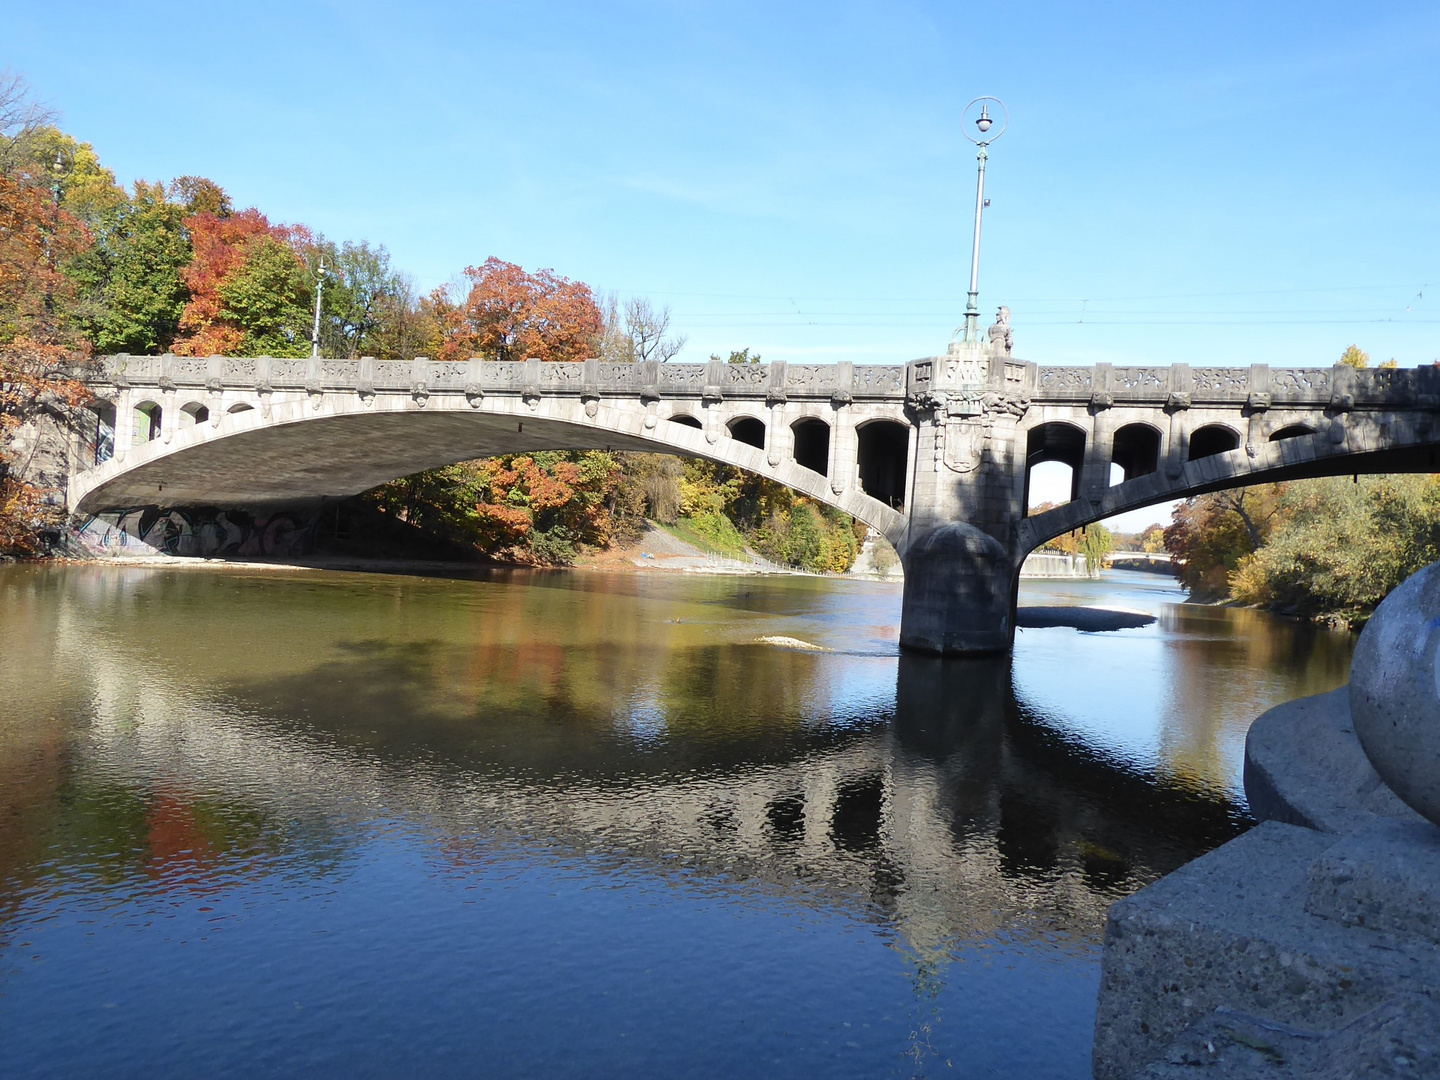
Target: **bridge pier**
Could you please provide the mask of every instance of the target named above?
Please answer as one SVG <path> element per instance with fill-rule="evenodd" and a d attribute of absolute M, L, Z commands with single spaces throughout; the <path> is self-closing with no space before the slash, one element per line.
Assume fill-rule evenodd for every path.
<path fill-rule="evenodd" d="M 900 635 L 901 649 L 930 654 L 982 654 L 1006 651 L 1012 646 L 1013 628 L 1015 566 L 1005 546 L 984 531 L 963 521 L 934 527 L 908 545 L 901 558 L 905 574 Z"/>

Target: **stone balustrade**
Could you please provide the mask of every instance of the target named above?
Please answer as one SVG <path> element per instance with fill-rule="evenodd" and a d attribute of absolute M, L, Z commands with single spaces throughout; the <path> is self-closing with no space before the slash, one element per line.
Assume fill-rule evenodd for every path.
<path fill-rule="evenodd" d="M 103 357 L 92 381 L 120 385 L 359 393 L 559 394 L 648 397 L 759 398 L 774 402 L 795 398 L 845 401 L 916 399 L 957 381 L 935 371 L 945 356 L 898 365 L 768 363 L 755 365 L 655 363 L 499 361 L 374 360 L 150 356 L 120 355 Z M 1255 411 L 1290 406 L 1320 406 L 1339 411 L 1360 407 L 1405 405 L 1440 408 L 1440 368 L 1390 369 L 1241 367 L 1123 366 L 1102 363 L 1091 367 L 1057 366 L 997 359 L 972 384 L 1020 395 L 1037 404 L 1084 404 L 1098 410 L 1118 405 L 1175 409 L 1203 405 L 1236 406 Z"/>

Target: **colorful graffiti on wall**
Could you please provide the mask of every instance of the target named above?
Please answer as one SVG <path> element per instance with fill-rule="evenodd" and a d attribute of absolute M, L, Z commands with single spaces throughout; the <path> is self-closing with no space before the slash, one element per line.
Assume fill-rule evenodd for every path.
<path fill-rule="evenodd" d="M 255 514 L 242 511 L 207 508 L 144 508 L 94 515 L 71 532 L 74 540 L 86 553 L 102 557 L 120 555 L 170 555 L 204 557 L 291 557 L 309 554 L 313 549 L 318 512 L 289 510 Z"/>

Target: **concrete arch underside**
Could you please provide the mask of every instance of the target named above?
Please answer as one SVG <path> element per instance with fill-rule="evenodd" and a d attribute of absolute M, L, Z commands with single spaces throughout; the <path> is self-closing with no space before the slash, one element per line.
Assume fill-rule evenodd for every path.
<path fill-rule="evenodd" d="M 432 396 L 422 404 L 408 394 L 378 394 L 366 401 L 356 396 L 327 395 L 316 403 L 306 395 L 277 393 L 241 411 L 212 409 L 204 422 L 168 429 L 152 440 L 117 449 L 116 457 L 71 476 L 68 505 L 80 515 L 155 505 L 184 506 L 272 507 L 347 497 L 403 476 L 474 458 L 551 450 L 608 450 L 670 453 L 728 464 L 782 484 L 806 496 L 850 514 L 900 545 L 907 525 L 905 515 L 862 491 L 854 460 L 832 458 L 830 476 L 800 466 L 776 440 L 776 430 L 814 414 L 844 435 L 830 406 L 817 403 L 782 424 L 767 424 L 769 449 L 735 439 L 725 426 L 740 417 L 732 410 L 710 418 L 699 401 L 659 412 L 631 400 L 620 402 L 490 396 L 472 402 L 461 396 Z M 670 421 L 668 411 L 706 417 L 700 427 Z"/>

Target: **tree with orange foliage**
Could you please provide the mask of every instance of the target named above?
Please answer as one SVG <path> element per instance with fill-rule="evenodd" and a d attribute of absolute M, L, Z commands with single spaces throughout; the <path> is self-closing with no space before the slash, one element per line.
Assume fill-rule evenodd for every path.
<path fill-rule="evenodd" d="M 610 453 L 549 451 L 464 462 L 408 477 L 373 490 L 366 498 L 380 510 L 425 531 L 454 542 L 472 545 L 496 559 L 528 565 L 558 565 L 572 562 L 584 547 L 606 547 L 617 532 L 635 531 L 637 510 L 623 500 L 620 490 L 624 475 L 619 459 Z"/>
<path fill-rule="evenodd" d="M 432 296 L 444 332 L 438 358 L 458 361 L 475 355 L 496 360 L 521 360 L 534 357 L 546 361 L 575 361 L 594 356 L 603 325 L 602 313 L 589 286 L 543 269 L 533 273 L 492 256 L 479 267 L 470 266 L 464 273 L 472 284 L 463 301 L 455 304 L 442 295 Z"/>
<path fill-rule="evenodd" d="M 264 214 L 252 208 L 231 213 L 206 211 L 184 219 L 194 254 L 183 276 L 191 296 L 180 318 L 181 336 L 175 341 L 175 351 L 183 355 L 243 355 L 247 332 L 242 313 L 235 310 L 227 293 L 254 262 L 263 263 L 267 278 L 289 258 L 297 272 L 303 272 L 303 263 L 290 247 L 296 230 L 271 224 Z M 291 307 L 304 298 L 286 296 L 287 305 Z M 309 350 L 307 341 L 303 350 L 280 350 L 301 355 Z"/>
<path fill-rule="evenodd" d="M 582 546 L 606 547 L 611 537 L 609 501 L 621 479 L 621 464 L 611 455 L 597 452 L 583 453 L 546 452 L 487 459 L 474 463 L 477 492 L 476 521 L 482 546 L 514 561 L 553 564 L 571 563 Z"/>
<path fill-rule="evenodd" d="M 69 330 L 66 317 L 74 286 L 58 268 L 89 245 L 89 235 L 46 186 L 20 170 L 0 174 L 0 553 L 31 554 L 37 550 L 43 530 L 58 525 L 60 515 L 50 496 L 55 477 L 36 477 L 31 468 L 42 441 L 34 424 L 48 416 L 62 421 L 91 395 L 73 375 L 89 356 L 85 344 Z"/>

